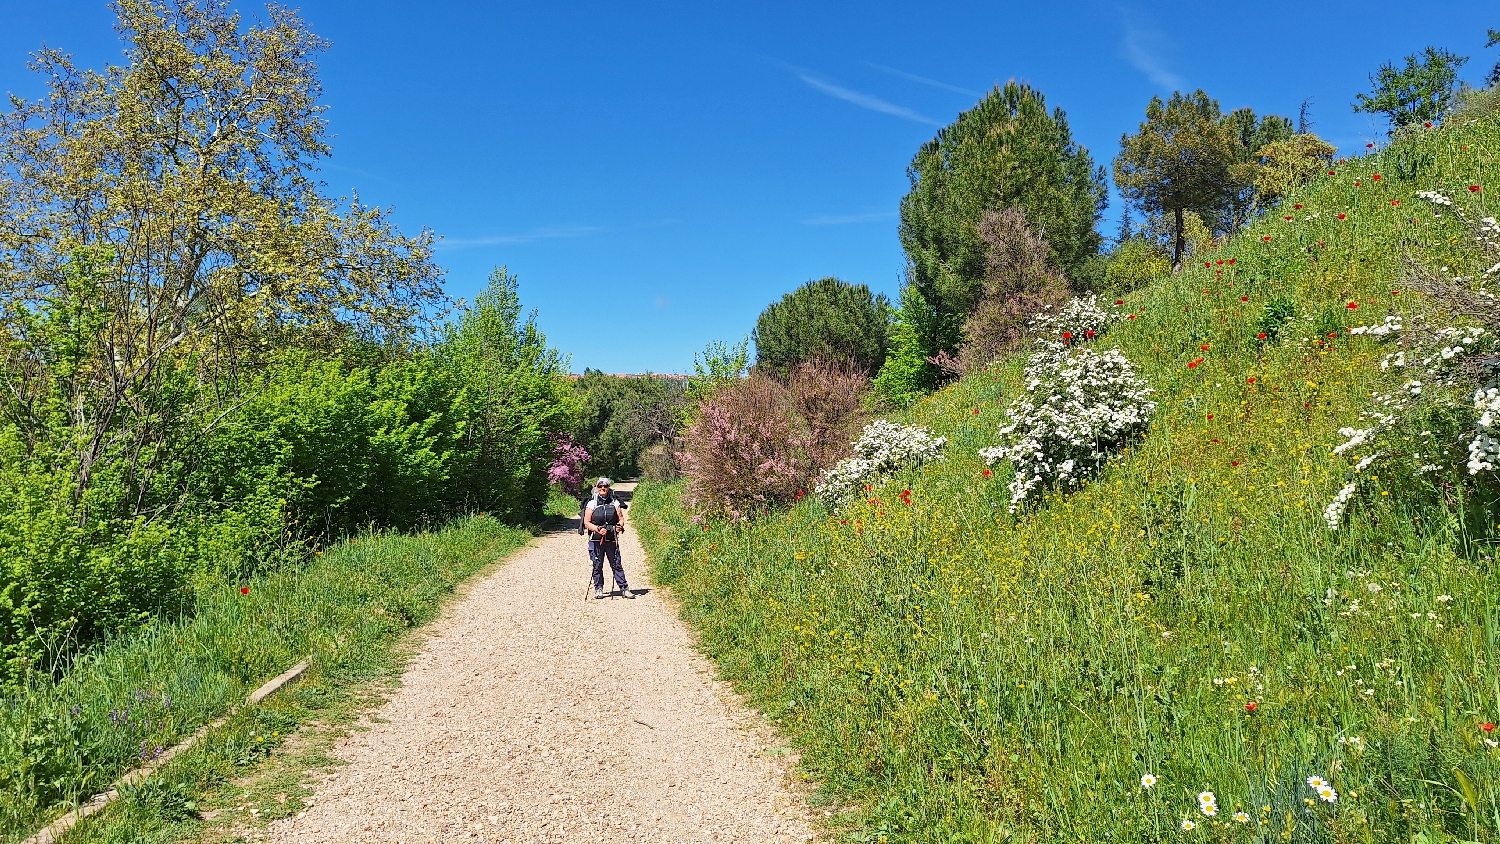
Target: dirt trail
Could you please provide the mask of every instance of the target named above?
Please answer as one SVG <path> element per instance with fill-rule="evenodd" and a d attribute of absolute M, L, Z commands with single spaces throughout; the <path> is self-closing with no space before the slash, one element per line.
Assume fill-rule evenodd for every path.
<path fill-rule="evenodd" d="M 801 842 L 812 837 L 805 806 L 786 786 L 789 758 L 767 754 L 768 731 L 713 677 L 706 661 L 691 649 L 688 631 L 659 593 L 651 591 L 640 546 L 632 530 L 623 535 L 622 552 L 632 588 L 648 590 L 638 599 L 583 600 L 588 563 L 582 537 L 570 531 L 547 534 L 473 589 L 437 624 L 404 676 L 402 688 L 378 711 L 371 730 L 351 736 L 334 754 L 346 763 L 321 784 L 305 813 L 270 825 L 266 838 L 278 842 L 578 842 Z"/>

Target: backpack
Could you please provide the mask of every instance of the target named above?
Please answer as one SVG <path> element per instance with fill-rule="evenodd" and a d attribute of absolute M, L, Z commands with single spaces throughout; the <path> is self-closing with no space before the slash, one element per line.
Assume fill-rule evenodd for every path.
<path fill-rule="evenodd" d="M 587 532 L 584 523 L 588 505 L 592 501 L 597 502 L 597 493 L 585 498 L 580 502 L 579 515 L 578 534 L 584 536 Z M 628 509 L 628 505 L 612 495 L 611 502 L 617 513 Z M 610 524 L 618 524 L 618 515 L 610 517 Z"/>

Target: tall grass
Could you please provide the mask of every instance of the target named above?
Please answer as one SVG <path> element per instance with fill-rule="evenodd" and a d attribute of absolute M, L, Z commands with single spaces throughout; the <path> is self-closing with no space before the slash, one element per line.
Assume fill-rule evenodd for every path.
<path fill-rule="evenodd" d="M 465 577 L 529 540 L 531 533 L 476 515 L 434 532 L 409 535 L 377 532 L 336 545 L 301 570 L 280 572 L 200 596 L 194 615 L 177 622 L 161 622 L 136 635 L 89 650 L 58 683 L 38 682 L 6 698 L 0 711 L 0 838 L 12 842 L 46 824 L 68 804 L 106 788 L 118 775 L 152 757 L 243 700 L 248 692 L 302 659 L 311 659 L 314 673 L 334 682 L 353 682 L 382 675 L 400 658 L 399 639 L 406 630 L 435 618 L 441 599 Z"/>
<path fill-rule="evenodd" d="M 1160 406 L 1147 437 L 1081 490 L 1049 496 L 1017 517 L 1006 513 L 1008 469 L 987 474 L 975 450 L 994 444 L 1005 405 L 1018 389 L 1019 359 L 926 398 L 904 416 L 950 438 L 947 459 L 881 485 L 837 512 L 812 499 L 754 522 L 690 522 L 672 486 L 642 485 L 635 519 L 661 580 L 675 588 L 708 653 L 803 749 L 809 776 L 856 805 L 857 839 L 920 842 L 1066 841 L 1419 842 L 1500 840 L 1500 730 L 1500 658 L 1497 654 L 1496 512 L 1492 501 L 1462 497 L 1454 478 L 1368 477 L 1342 528 L 1330 531 L 1320 511 L 1344 482 L 1352 461 L 1329 451 L 1369 403 L 1381 353 L 1343 329 L 1416 307 L 1395 281 L 1402 252 L 1457 268 L 1469 261 L 1459 229 L 1413 196 L 1433 187 L 1480 202 L 1500 183 L 1500 125 L 1490 116 L 1459 126 L 1411 134 L 1385 151 L 1350 160 L 1182 274 L 1158 279 L 1123 302 L 1133 315 L 1108 336 L 1155 386 Z M 1338 799 L 1321 799 L 1307 778 L 1331 782 Z M 1217 812 L 1203 813 L 1197 795 L 1214 792 Z"/>

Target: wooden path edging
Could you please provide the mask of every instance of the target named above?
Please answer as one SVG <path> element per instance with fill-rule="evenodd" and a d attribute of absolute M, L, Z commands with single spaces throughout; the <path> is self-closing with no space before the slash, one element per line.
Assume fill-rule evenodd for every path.
<path fill-rule="evenodd" d="M 225 723 L 243 707 L 237 705 L 224 715 L 204 726 L 148 763 L 125 774 L 109 790 L 93 796 L 90 800 L 24 840 L 21 844 L 53 844 L 82 820 L 98 812 L 120 797 L 120 789 L 141 782 L 176 756 L 190 748 L 211 731 Z M 256 705 L 301 677 L 309 667 L 308 661 L 302 661 L 262 686 L 248 696 L 245 706 Z"/>

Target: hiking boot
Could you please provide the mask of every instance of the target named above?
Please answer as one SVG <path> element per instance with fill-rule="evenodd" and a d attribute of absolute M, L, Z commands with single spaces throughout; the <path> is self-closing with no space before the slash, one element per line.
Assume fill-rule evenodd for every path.
<path fill-rule="evenodd" d="M 594 599 L 599 600 L 603 599 L 605 595 L 601 588 L 595 588 L 593 595 Z"/>
<path fill-rule="evenodd" d="M 629 588 L 625 588 L 621 590 L 621 596 L 628 599 L 633 599 L 636 597 L 636 593 L 632 592 Z"/>

